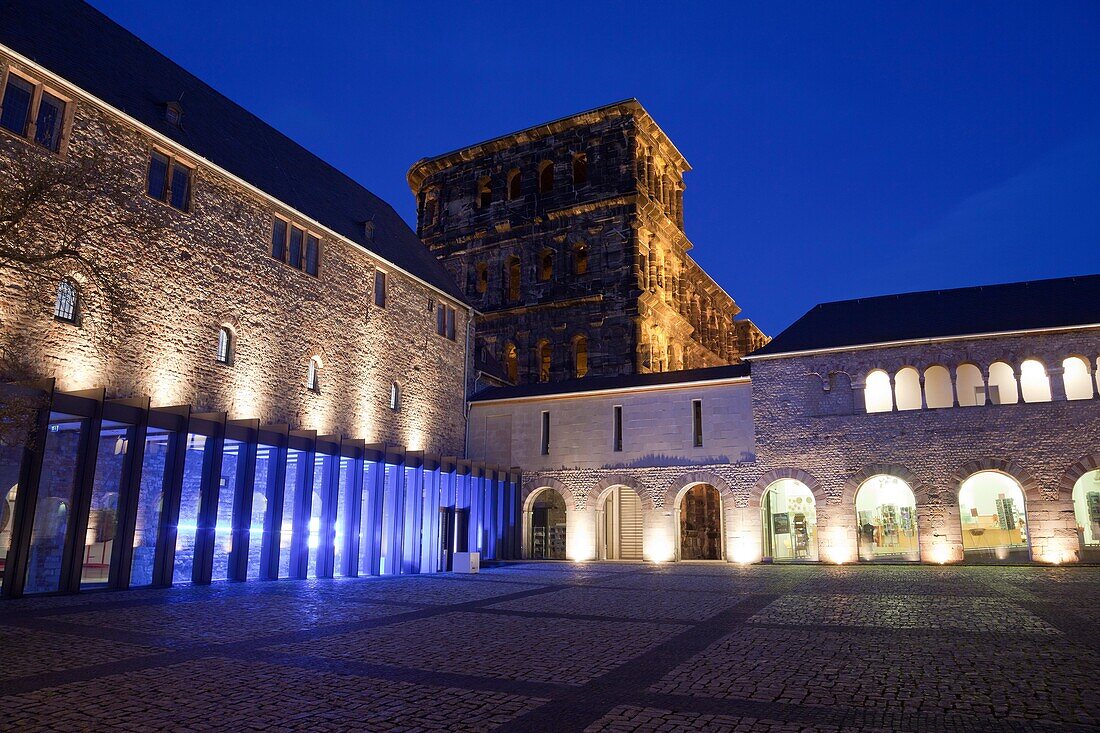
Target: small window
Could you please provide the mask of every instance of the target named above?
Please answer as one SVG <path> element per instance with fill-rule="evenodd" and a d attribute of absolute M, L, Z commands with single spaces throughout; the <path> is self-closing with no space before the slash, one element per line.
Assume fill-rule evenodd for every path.
<path fill-rule="evenodd" d="M 584 153 L 575 153 L 573 156 L 572 166 L 573 182 L 574 187 L 579 187 L 587 184 L 588 179 L 587 170 L 587 155 Z"/>
<path fill-rule="evenodd" d="M 0 127 L 22 137 L 26 137 L 31 133 L 30 122 L 34 120 L 33 139 L 36 144 L 56 153 L 60 149 L 67 102 L 42 88 L 42 84 L 36 84 L 15 74 L 9 72 L 0 107 Z"/>
<path fill-rule="evenodd" d="M 445 336 L 452 341 L 456 340 L 456 327 L 455 323 L 456 319 L 456 309 L 447 305 L 446 314 L 446 331 Z"/>
<path fill-rule="evenodd" d="M 288 255 L 288 264 L 297 269 L 301 269 L 301 264 L 304 235 L 304 231 L 296 226 L 291 225 L 290 232 Z"/>
<path fill-rule="evenodd" d="M 574 376 L 577 378 L 583 378 L 588 373 L 588 346 L 587 337 L 583 335 L 577 335 L 574 340 Z"/>
<path fill-rule="evenodd" d="M 483 176 L 478 179 L 476 197 L 478 208 L 487 208 L 492 202 L 492 197 L 490 185 L 490 178 L 487 176 Z"/>
<path fill-rule="evenodd" d="M 701 400 L 692 400 L 692 421 L 693 447 L 701 447 L 703 444 L 703 426 L 701 404 Z"/>
<path fill-rule="evenodd" d="M 383 271 L 376 269 L 374 283 L 374 302 L 376 306 L 385 308 L 386 304 L 387 274 Z"/>
<path fill-rule="evenodd" d="M 623 448 L 623 433 L 622 410 L 622 406 L 614 406 L 613 411 L 613 452 L 622 452 Z"/>
<path fill-rule="evenodd" d="M 539 366 L 539 382 L 549 382 L 551 377 L 552 355 L 551 345 L 548 341 L 544 340 L 539 342 L 537 349 L 537 353 Z"/>
<path fill-rule="evenodd" d="M 551 424 L 549 411 L 541 411 L 541 455 L 549 455 L 550 451 L 550 430 Z"/>
<path fill-rule="evenodd" d="M 192 169 L 172 159 L 169 155 L 153 150 L 151 154 L 147 177 L 147 193 L 150 197 L 169 204 L 180 211 L 189 212 L 190 201 Z"/>
<path fill-rule="evenodd" d="M 272 243 L 271 254 L 273 258 L 281 261 L 285 261 L 286 255 L 286 247 L 288 224 L 283 220 L 276 217 L 274 221 L 272 233 Z"/>
<path fill-rule="evenodd" d="M 43 91 L 40 100 L 36 118 L 35 135 L 35 142 L 39 145 L 55 152 L 59 151 L 65 111 L 65 102 L 47 92 Z"/>
<path fill-rule="evenodd" d="M 147 178 L 147 193 L 150 197 L 162 201 L 166 200 L 168 185 L 168 173 L 170 162 L 169 157 L 154 150 L 151 155 Z"/>
<path fill-rule="evenodd" d="M 573 252 L 573 275 L 582 275 L 586 273 L 588 268 L 588 247 L 585 243 L 581 242 L 574 245 Z"/>
<path fill-rule="evenodd" d="M 436 309 L 437 321 L 437 334 L 445 337 L 451 340 L 455 340 L 455 323 L 456 309 L 442 302 L 439 302 Z"/>
<path fill-rule="evenodd" d="M 173 161 L 170 188 L 170 206 L 185 212 L 189 211 L 191 188 L 191 169 Z"/>
<path fill-rule="evenodd" d="M 26 136 L 30 117 L 30 111 L 34 93 L 34 85 L 13 73 L 9 73 L 2 104 L 2 113 L 0 113 L 0 126 L 20 136 Z"/>
<path fill-rule="evenodd" d="M 483 262 L 477 264 L 475 274 L 475 289 L 477 293 L 484 294 L 488 288 L 488 265 Z"/>
<path fill-rule="evenodd" d="M 513 256 L 508 258 L 506 267 L 507 299 L 512 302 L 520 301 L 521 293 L 521 267 L 519 257 Z"/>
<path fill-rule="evenodd" d="M 313 356 L 310 360 L 308 365 L 307 380 L 307 388 L 312 391 L 320 393 L 320 377 L 321 365 L 319 357 Z"/>
<path fill-rule="evenodd" d="M 319 252 L 320 246 L 319 239 L 312 235 L 307 234 L 306 239 L 305 264 L 305 271 L 310 275 L 317 276 L 319 269 Z"/>
<path fill-rule="evenodd" d="M 552 161 L 543 161 L 540 165 L 538 171 L 539 193 L 548 193 L 552 192 L 554 185 L 554 167 Z"/>
<path fill-rule="evenodd" d="M 73 282 L 66 280 L 62 280 L 59 285 L 56 298 L 54 316 L 59 320 L 74 323 L 77 321 L 79 303 L 78 302 L 78 290 Z"/>
<path fill-rule="evenodd" d="M 554 260 L 554 254 L 552 250 L 546 249 L 541 253 L 539 261 L 539 280 L 543 282 L 548 281 L 553 278 Z"/>
<path fill-rule="evenodd" d="M 515 200 L 521 198 L 521 174 L 518 169 L 514 169 L 509 172 L 507 179 L 507 196 L 508 200 Z"/>
<path fill-rule="evenodd" d="M 401 407 L 401 391 L 400 387 L 396 382 L 392 382 L 390 391 L 389 406 L 392 411 L 400 411 Z"/>
<path fill-rule="evenodd" d="M 233 334 L 230 328 L 226 326 L 222 326 L 219 330 L 217 348 L 217 362 L 228 365 L 232 363 L 234 354 L 234 341 Z"/>

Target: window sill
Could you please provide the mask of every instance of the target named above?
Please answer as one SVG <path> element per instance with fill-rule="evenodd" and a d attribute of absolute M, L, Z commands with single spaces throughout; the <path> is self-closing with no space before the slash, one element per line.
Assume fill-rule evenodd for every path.
<path fill-rule="evenodd" d="M 165 200 L 162 200 L 150 195 L 146 190 L 145 195 L 146 199 L 153 201 L 162 206 L 183 215 L 190 216 L 193 212 L 193 206 L 190 206 L 186 209 L 180 209 L 174 206 L 169 202 Z"/>

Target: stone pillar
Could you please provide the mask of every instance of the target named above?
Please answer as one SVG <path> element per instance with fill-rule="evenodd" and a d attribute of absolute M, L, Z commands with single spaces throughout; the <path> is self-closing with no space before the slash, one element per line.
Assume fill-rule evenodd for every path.
<path fill-rule="evenodd" d="M 1065 389 L 1064 376 L 1064 368 L 1060 366 L 1047 369 L 1048 382 L 1049 382 L 1052 401 L 1066 401 L 1067 397 Z"/>
<path fill-rule="evenodd" d="M 895 376 L 892 374 L 888 374 L 891 396 L 891 411 L 898 411 L 896 395 Z"/>
<path fill-rule="evenodd" d="M 983 374 L 983 400 L 982 405 L 987 405 L 991 404 L 989 393 L 989 390 L 991 382 L 991 377 L 988 366 Z"/>
<path fill-rule="evenodd" d="M 684 226 L 683 197 L 684 191 L 683 187 L 679 187 L 676 192 L 676 204 L 675 208 L 676 212 L 676 220 L 678 227 L 682 230 Z"/>
<path fill-rule="evenodd" d="M 958 379 L 957 367 L 952 367 L 950 371 L 951 384 L 952 388 L 952 407 L 960 407 L 958 395 L 958 387 L 957 383 Z"/>
<path fill-rule="evenodd" d="M 1017 390 L 1017 404 L 1024 403 L 1024 397 L 1022 391 L 1022 382 L 1021 378 L 1022 374 L 1020 371 L 1014 371 L 1013 375 Z"/>
<path fill-rule="evenodd" d="M 924 373 L 919 373 L 918 376 L 919 387 L 921 395 L 921 410 L 927 410 L 928 408 L 926 389 L 926 378 Z"/>
<path fill-rule="evenodd" d="M 1087 366 L 1092 393 L 1092 399 L 1097 399 L 1100 395 L 1100 391 L 1097 384 L 1096 373 L 1093 363 L 1089 362 Z"/>

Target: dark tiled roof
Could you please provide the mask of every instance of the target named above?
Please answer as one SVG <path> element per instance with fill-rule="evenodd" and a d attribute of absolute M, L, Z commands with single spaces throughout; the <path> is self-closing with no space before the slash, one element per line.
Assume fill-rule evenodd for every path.
<path fill-rule="evenodd" d="M 750 357 L 929 338 L 936 338 L 1100 324 L 1100 274 L 1074 277 L 892 295 L 818 304 L 762 348 L 752 353 Z"/>
<path fill-rule="evenodd" d="M 749 376 L 750 368 L 747 363 L 735 365 L 657 373 L 602 377 L 589 377 L 558 382 L 525 384 L 512 387 L 495 387 L 483 390 L 472 397 L 470 401 L 481 401 L 567 394 L 652 386 L 721 380 Z"/>
<path fill-rule="evenodd" d="M 234 175 L 465 303 L 464 298 L 451 277 L 389 204 L 215 90 L 85 3 L 71 0 L 0 0 L 0 42 Z M 183 111 L 182 127 L 173 126 L 165 120 L 165 103 L 181 99 Z M 375 222 L 373 241 L 368 241 L 363 227 L 366 220 Z"/>

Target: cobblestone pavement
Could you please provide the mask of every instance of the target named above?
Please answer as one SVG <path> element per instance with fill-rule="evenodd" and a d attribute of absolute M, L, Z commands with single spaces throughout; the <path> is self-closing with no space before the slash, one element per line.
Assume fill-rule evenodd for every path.
<path fill-rule="evenodd" d="M 231 584 L 0 602 L 0 731 L 574 731 L 722 731 L 750 733 L 817 731 L 1100 731 L 1100 572 L 1098 568 L 851 567 L 522 563 L 482 569 L 482 574 Z"/>

